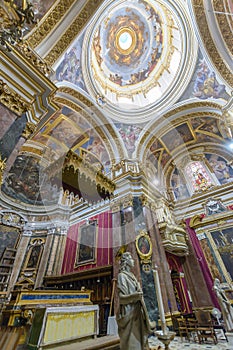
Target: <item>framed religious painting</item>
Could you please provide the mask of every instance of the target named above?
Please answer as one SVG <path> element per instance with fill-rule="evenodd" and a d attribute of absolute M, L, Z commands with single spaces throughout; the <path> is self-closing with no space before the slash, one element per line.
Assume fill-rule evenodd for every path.
<path fill-rule="evenodd" d="M 152 245 L 149 234 L 144 230 L 142 230 L 138 236 L 136 238 L 136 247 L 137 251 L 142 263 L 148 263 L 151 261 L 152 251 Z"/>
<path fill-rule="evenodd" d="M 76 259 L 75 266 L 88 264 L 92 263 L 95 263 L 96 259 L 96 255 L 97 233 L 97 221 L 92 221 L 92 222 L 85 225 L 83 225 L 79 228 L 78 237 Z"/>

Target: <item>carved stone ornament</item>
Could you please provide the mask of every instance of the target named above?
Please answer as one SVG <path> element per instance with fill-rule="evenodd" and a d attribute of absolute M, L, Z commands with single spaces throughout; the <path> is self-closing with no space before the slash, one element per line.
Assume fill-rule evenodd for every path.
<path fill-rule="evenodd" d="M 206 202 L 204 208 L 205 206 L 205 211 L 207 216 L 211 215 L 216 214 L 227 211 L 228 209 L 225 207 L 221 201 L 213 198 L 209 198 Z"/>
<path fill-rule="evenodd" d="M 0 82 L 0 103 L 1 103 L 8 108 L 14 113 L 20 116 L 28 110 L 29 110 L 30 106 L 23 98 L 12 89 L 5 83 L 1 79 Z"/>
<path fill-rule="evenodd" d="M 34 14 L 32 9 L 32 5 L 29 0 L 22 2 L 19 6 L 16 1 L 5 0 L 1 2 L 0 7 L 1 20 L 0 37 L 0 45 L 6 50 L 11 51 L 13 45 L 22 41 L 23 37 L 23 33 L 27 23 L 28 24 L 35 23 Z"/>
<path fill-rule="evenodd" d="M 31 122 L 27 122 L 26 125 L 26 126 L 22 134 L 22 137 L 26 139 L 27 140 L 33 133 L 35 131 L 36 125 Z"/>
<path fill-rule="evenodd" d="M 152 245 L 150 237 L 147 231 L 146 230 L 142 230 L 136 238 L 136 242 L 135 242 L 138 255 L 139 255 L 141 263 L 143 264 L 147 264 L 151 263 L 152 249 Z"/>
<path fill-rule="evenodd" d="M 18 51 L 20 51 L 31 63 L 31 64 L 45 75 L 47 76 L 47 75 L 51 74 L 52 70 L 52 68 L 40 57 L 31 49 L 26 41 L 25 42 L 19 43 L 17 43 L 16 47 Z"/>
<path fill-rule="evenodd" d="M 26 222 L 24 218 L 16 213 L 15 212 L 3 211 L 1 212 L 0 213 L 0 223 L 5 225 L 19 228 L 23 228 Z"/>

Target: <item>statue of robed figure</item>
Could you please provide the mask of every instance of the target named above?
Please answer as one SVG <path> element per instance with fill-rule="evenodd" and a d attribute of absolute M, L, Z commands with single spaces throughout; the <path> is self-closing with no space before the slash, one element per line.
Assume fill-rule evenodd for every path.
<path fill-rule="evenodd" d="M 142 350 L 149 349 L 148 344 L 148 335 L 154 331 L 155 325 L 149 319 L 147 310 L 145 304 L 141 287 L 135 276 L 131 271 L 131 269 L 134 265 L 134 260 L 129 252 L 124 252 L 121 257 L 121 265 L 117 283 L 119 298 L 119 311 L 117 316 L 118 330 L 120 341 L 120 350 Z"/>

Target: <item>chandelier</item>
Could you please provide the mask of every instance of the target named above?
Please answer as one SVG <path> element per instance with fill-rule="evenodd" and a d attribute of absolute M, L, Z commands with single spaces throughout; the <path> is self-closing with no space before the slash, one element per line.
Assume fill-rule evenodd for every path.
<path fill-rule="evenodd" d="M 19 1 L 15 0 L 0 0 L 0 44 L 5 50 L 11 51 L 11 46 L 16 44 L 22 42 L 24 32 L 27 30 L 27 24 L 31 24 L 36 22 L 34 13 L 32 8 L 33 6 L 29 0 L 25 0 Z"/>

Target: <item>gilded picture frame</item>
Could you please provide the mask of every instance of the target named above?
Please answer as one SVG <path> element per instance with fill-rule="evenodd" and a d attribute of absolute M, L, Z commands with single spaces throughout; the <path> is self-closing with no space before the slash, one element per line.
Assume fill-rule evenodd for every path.
<path fill-rule="evenodd" d="M 135 241 L 137 252 L 140 258 L 142 263 L 149 263 L 151 262 L 152 250 L 152 245 L 150 237 L 146 230 L 142 230 L 136 238 L 136 241 Z"/>

